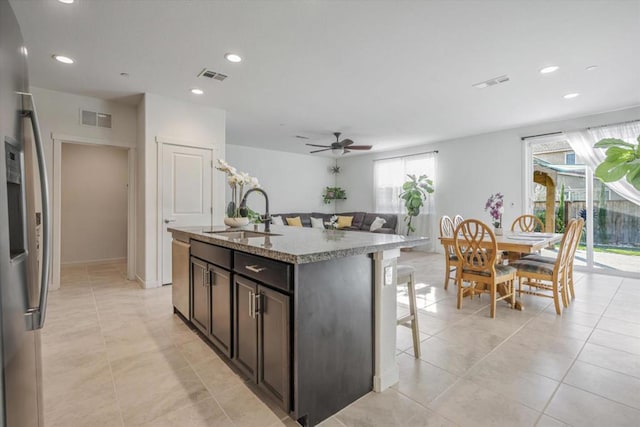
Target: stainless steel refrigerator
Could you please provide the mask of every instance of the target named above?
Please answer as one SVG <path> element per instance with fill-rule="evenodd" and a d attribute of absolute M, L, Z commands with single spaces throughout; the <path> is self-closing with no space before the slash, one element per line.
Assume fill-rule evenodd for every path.
<path fill-rule="evenodd" d="M 0 395 L 0 419 L 3 426 L 16 427 L 42 426 L 42 387 L 39 331 L 44 324 L 50 261 L 50 234 L 48 188 L 43 149 L 33 100 L 29 92 L 26 58 L 27 54 L 18 23 L 8 0 L 0 0 L 0 136 L 3 142 L 0 154 L 0 357 L 2 364 Z"/>

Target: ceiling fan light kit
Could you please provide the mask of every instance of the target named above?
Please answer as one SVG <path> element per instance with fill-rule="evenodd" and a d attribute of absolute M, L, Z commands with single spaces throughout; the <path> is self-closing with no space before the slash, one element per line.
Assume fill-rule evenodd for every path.
<path fill-rule="evenodd" d="M 321 147 L 322 149 L 318 150 L 310 151 L 311 154 L 331 150 L 333 154 L 337 156 L 342 155 L 348 153 L 352 150 L 369 150 L 373 147 L 370 145 L 353 145 L 354 143 L 352 140 L 347 138 L 341 141 L 339 139 L 341 132 L 334 132 L 335 139 L 337 140 L 330 145 L 323 145 L 313 144 L 307 143 L 306 145 L 314 147 Z"/>

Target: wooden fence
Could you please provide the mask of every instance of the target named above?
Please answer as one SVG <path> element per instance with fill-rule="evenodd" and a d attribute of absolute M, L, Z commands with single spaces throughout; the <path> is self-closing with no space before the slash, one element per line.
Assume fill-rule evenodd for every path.
<path fill-rule="evenodd" d="M 626 246 L 631 246 L 640 247 L 640 206 L 634 204 L 625 200 L 610 200 L 605 202 L 601 209 L 600 202 L 594 202 L 594 243 L 599 245 Z M 580 216 L 586 219 L 586 202 L 582 201 L 565 201 L 565 223 L 571 218 L 576 218 Z M 545 210 L 545 202 L 534 202 L 534 212 L 540 212 Z"/>

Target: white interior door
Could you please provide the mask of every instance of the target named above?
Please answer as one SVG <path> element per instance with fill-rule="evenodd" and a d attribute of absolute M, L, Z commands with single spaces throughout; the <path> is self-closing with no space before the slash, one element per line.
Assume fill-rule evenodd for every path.
<path fill-rule="evenodd" d="M 196 226 L 212 226 L 212 150 L 166 144 L 162 144 L 162 188 L 161 192 L 162 202 L 162 267 L 162 284 L 172 283 L 171 272 L 171 233 L 167 232 L 167 227 Z"/>

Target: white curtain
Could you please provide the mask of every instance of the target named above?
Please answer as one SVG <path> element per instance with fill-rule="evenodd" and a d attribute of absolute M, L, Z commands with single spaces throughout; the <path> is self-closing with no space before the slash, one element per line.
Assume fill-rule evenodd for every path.
<path fill-rule="evenodd" d="M 592 147 L 594 144 L 604 138 L 614 138 L 621 139 L 630 143 L 637 143 L 637 138 L 640 133 L 640 121 L 626 123 L 602 127 L 581 131 L 570 132 L 566 134 L 568 140 L 573 150 L 582 160 L 587 167 L 594 171 L 597 166 L 605 159 L 605 150 Z M 627 181 L 624 179 L 614 182 L 604 184 L 621 196 L 634 203 L 640 206 L 640 193 Z"/>
<path fill-rule="evenodd" d="M 398 215 L 397 234 L 407 234 L 407 225 L 405 221 L 406 209 L 402 200 L 399 196 L 402 191 L 402 184 L 408 180 L 407 174 L 412 174 L 419 176 L 425 174 L 433 181 L 436 174 L 436 157 L 435 152 L 421 155 L 379 160 L 374 162 L 374 190 L 375 212 L 382 213 L 394 213 Z M 412 223 L 416 230 L 413 235 L 427 236 L 432 238 L 430 244 L 420 249 L 432 251 L 435 235 L 435 205 L 433 195 L 428 195 L 420 214 L 412 219 Z"/>

